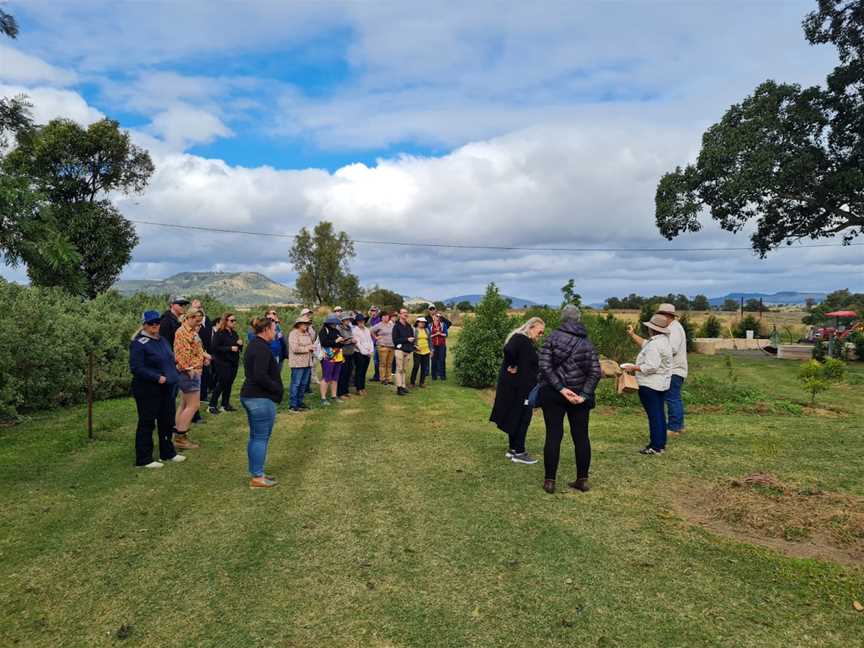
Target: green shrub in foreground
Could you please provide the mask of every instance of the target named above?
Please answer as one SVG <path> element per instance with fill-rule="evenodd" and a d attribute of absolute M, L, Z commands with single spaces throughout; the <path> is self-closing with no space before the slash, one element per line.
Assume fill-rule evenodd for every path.
<path fill-rule="evenodd" d="M 502 358 L 502 351 L 507 335 L 519 322 L 508 316 L 508 301 L 503 298 L 495 284 L 491 283 L 487 288 L 485 295 L 476 308 L 476 317 L 466 320 L 454 349 L 454 369 L 459 384 L 470 387 L 481 388 L 489 387 L 496 384 Z"/>

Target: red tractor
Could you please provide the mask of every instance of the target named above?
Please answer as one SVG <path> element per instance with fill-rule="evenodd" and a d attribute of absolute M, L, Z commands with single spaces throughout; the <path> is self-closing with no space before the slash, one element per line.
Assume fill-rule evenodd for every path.
<path fill-rule="evenodd" d="M 858 315 L 855 311 L 842 310 L 826 313 L 824 317 L 831 317 L 835 318 L 835 326 L 811 327 L 808 332 L 807 341 L 810 342 L 822 341 L 826 342 L 832 339 L 845 342 L 853 332 L 858 331 L 864 333 L 864 322 L 857 321 Z"/>

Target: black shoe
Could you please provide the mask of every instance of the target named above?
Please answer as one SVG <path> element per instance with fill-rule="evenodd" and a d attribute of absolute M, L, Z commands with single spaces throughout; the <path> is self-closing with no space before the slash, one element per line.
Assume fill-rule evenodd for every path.
<path fill-rule="evenodd" d="M 408 392 L 404 388 L 400 387 L 398 387 L 396 392 L 398 396 L 403 396 L 407 394 Z"/>
<path fill-rule="evenodd" d="M 234 407 L 230 405 L 226 405 L 221 408 L 226 412 L 232 412 L 239 411 Z"/>
<path fill-rule="evenodd" d="M 300 405 L 298 409 L 301 411 L 306 411 L 310 409 L 311 408 L 305 405 Z"/>
<path fill-rule="evenodd" d="M 664 453 L 664 449 L 655 449 L 650 446 L 646 446 L 645 448 L 639 450 L 639 454 L 650 455 L 661 455 Z"/>
<path fill-rule="evenodd" d="M 588 492 L 591 488 L 587 478 L 578 478 L 572 482 L 568 482 L 568 486 L 572 489 L 577 490 L 583 492 Z"/>
<path fill-rule="evenodd" d="M 209 406 L 208 408 L 208 412 L 212 415 L 218 415 L 220 412 L 218 408 L 213 406 Z"/>

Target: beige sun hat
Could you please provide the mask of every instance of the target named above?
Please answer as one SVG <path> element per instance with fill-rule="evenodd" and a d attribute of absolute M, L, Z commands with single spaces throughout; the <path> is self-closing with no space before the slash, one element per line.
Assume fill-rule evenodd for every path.
<path fill-rule="evenodd" d="M 666 318 L 664 315 L 657 313 L 647 322 L 641 323 L 648 328 L 657 332 L 665 334 L 669 334 L 669 329 L 666 325 Z"/>
<path fill-rule="evenodd" d="M 311 324 L 311 320 L 308 316 L 304 315 L 300 315 L 294 322 L 292 326 L 292 328 L 297 326 L 299 324 Z"/>
<path fill-rule="evenodd" d="M 656 313 L 667 315 L 672 317 L 676 317 L 676 309 L 674 305 L 669 303 L 662 303 L 657 308 Z"/>

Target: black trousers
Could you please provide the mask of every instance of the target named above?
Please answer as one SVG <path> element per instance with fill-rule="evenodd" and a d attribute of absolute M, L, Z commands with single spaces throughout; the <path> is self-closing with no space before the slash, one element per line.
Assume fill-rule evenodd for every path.
<path fill-rule="evenodd" d="M 215 383 L 212 388 L 211 397 L 209 406 L 214 408 L 218 406 L 220 397 L 222 407 L 229 407 L 232 388 L 238 371 L 238 366 L 230 363 L 219 363 L 214 366 Z"/>
<path fill-rule="evenodd" d="M 560 448 L 564 432 L 563 420 L 566 413 L 570 427 L 570 433 L 574 444 L 577 478 L 588 478 L 591 459 L 591 449 L 589 435 L 589 425 L 590 409 L 586 404 L 573 405 L 552 388 L 544 387 L 541 391 L 540 400 L 544 416 L 546 429 L 546 438 L 544 448 L 545 479 L 555 479 L 560 457 Z"/>
<path fill-rule="evenodd" d="M 509 441 L 509 449 L 520 454 L 525 452 L 525 443 L 527 432 L 533 417 L 533 408 L 528 406 L 521 406 L 521 414 L 518 426 L 508 433 Z"/>
<path fill-rule="evenodd" d="M 153 462 L 153 432 L 158 426 L 158 440 L 160 459 L 169 461 L 177 454 L 172 441 L 174 422 L 174 411 L 175 385 L 162 385 L 133 380 L 132 391 L 135 399 L 138 416 L 135 443 L 137 467 Z"/>
<path fill-rule="evenodd" d="M 365 390 L 366 386 L 366 378 L 371 358 L 370 356 L 365 356 L 359 353 L 355 353 L 353 356 L 355 384 L 356 391 Z"/>
<path fill-rule="evenodd" d="M 210 394 L 213 387 L 213 383 L 215 378 L 212 365 L 205 365 L 202 370 L 201 378 L 200 399 L 201 402 L 207 402 L 209 392 Z"/>
<path fill-rule="evenodd" d="M 337 396 L 343 396 L 350 393 L 351 377 L 354 366 L 356 353 L 344 355 L 344 363 L 340 372 L 337 390 Z"/>
<path fill-rule="evenodd" d="M 426 378 L 429 373 L 430 363 L 430 354 L 423 354 L 423 355 L 415 353 L 413 357 L 414 358 L 410 381 L 411 385 L 415 385 L 417 381 L 418 370 L 420 374 L 420 385 L 426 384 L 425 383 Z"/>

